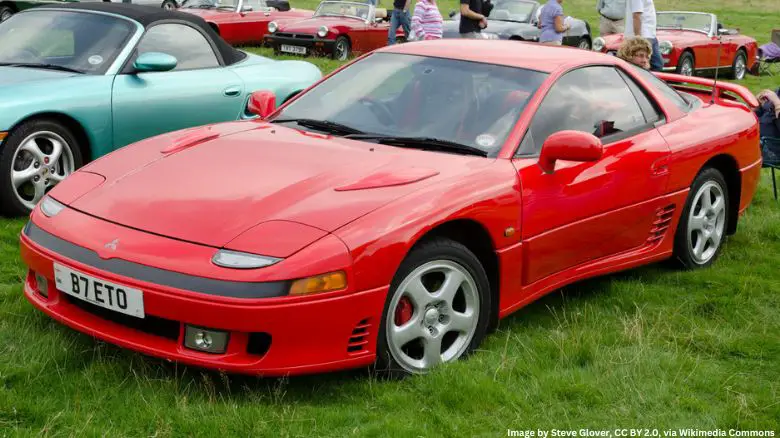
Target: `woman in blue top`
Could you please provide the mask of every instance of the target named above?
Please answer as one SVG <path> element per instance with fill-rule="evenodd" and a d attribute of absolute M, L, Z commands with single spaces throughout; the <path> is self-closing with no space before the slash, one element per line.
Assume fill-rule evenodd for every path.
<path fill-rule="evenodd" d="M 561 45 L 564 33 L 571 28 L 569 25 L 564 25 L 564 16 L 561 4 L 564 0 L 549 0 L 542 8 L 539 21 L 541 32 L 539 42 L 554 45 Z"/>

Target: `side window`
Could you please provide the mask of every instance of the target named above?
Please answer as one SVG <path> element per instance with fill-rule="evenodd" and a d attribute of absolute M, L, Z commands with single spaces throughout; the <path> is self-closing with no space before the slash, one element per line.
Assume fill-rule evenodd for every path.
<path fill-rule="evenodd" d="M 170 23 L 157 25 L 149 28 L 137 46 L 137 55 L 149 52 L 161 52 L 174 56 L 178 62 L 175 71 L 217 67 L 219 63 L 211 46 L 204 36 L 196 30 L 186 25 Z"/>
<path fill-rule="evenodd" d="M 620 75 L 629 87 L 637 101 L 648 123 L 654 123 L 664 118 L 664 117 L 657 108 L 657 106 L 650 101 L 646 94 L 634 80 L 622 71 L 618 70 Z"/>
<path fill-rule="evenodd" d="M 626 83 L 614 68 L 598 66 L 581 68 L 568 73 L 557 81 L 546 95 L 533 118 L 529 131 L 525 136 L 531 135 L 532 141 L 524 141 L 518 151 L 518 155 L 534 155 L 539 153 L 546 138 L 557 132 L 565 130 L 576 130 L 590 133 L 602 139 L 605 144 L 616 140 L 617 135 L 643 127 L 647 122 L 637 101 Z"/>
<path fill-rule="evenodd" d="M 629 64 L 632 69 L 640 76 L 654 86 L 656 90 L 660 92 L 672 103 L 683 112 L 689 112 L 692 108 L 690 104 L 674 89 L 667 84 L 667 83 L 660 79 L 651 72 L 636 66 Z"/>

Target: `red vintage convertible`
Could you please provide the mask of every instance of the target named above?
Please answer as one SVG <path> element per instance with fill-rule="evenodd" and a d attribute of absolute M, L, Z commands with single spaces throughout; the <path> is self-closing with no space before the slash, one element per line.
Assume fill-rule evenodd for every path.
<path fill-rule="evenodd" d="M 668 11 L 657 13 L 657 36 L 664 63 L 664 70 L 688 76 L 700 73 L 712 73 L 717 67 L 731 73 L 731 79 L 741 80 L 752 69 L 756 59 L 757 43 L 755 39 L 741 34 L 736 30 L 724 28 L 714 13 Z M 615 54 L 623 41 L 623 34 L 618 34 L 595 38 L 593 45 L 593 50 Z"/>
<path fill-rule="evenodd" d="M 269 33 L 265 39 L 266 44 L 272 47 L 277 54 L 284 53 L 303 55 L 325 55 L 341 61 L 347 60 L 350 55 L 358 55 L 387 45 L 389 27 L 388 14 L 386 9 L 376 7 L 369 3 L 345 1 L 322 1 L 311 19 L 283 23 L 275 22 L 269 24 Z M 401 27 L 396 32 L 398 42 L 402 42 L 406 39 Z"/>
<path fill-rule="evenodd" d="M 179 10 L 200 16 L 211 25 L 214 29 L 224 40 L 233 45 L 262 44 L 264 37 L 268 31 L 268 24 L 273 21 L 278 23 L 312 17 L 313 11 L 309 10 L 290 8 L 289 2 L 285 0 L 186 0 Z"/>
<path fill-rule="evenodd" d="M 301 374 L 377 364 L 375 369 L 395 375 L 423 373 L 473 352 L 499 320 L 555 289 L 579 280 L 671 258 L 688 270 L 711 266 L 753 198 L 761 166 L 754 96 L 740 85 L 663 73 L 660 78 L 614 57 L 583 50 L 510 41 L 442 40 L 395 45 L 374 51 L 340 69 L 275 110 L 273 92 L 254 92 L 248 106 L 258 119 L 217 124 L 165 134 L 130 145 L 85 166 L 56 186 L 36 207 L 21 234 L 21 255 L 28 268 L 23 294 L 37 308 L 69 327 L 125 348 L 187 364 L 233 372 L 272 375 Z"/>

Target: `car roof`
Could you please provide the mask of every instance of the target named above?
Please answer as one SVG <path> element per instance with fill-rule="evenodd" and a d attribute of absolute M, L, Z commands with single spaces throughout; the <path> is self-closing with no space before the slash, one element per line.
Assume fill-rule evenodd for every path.
<path fill-rule="evenodd" d="M 245 58 L 246 54 L 232 47 L 221 38 L 204 19 L 193 14 L 163 9 L 158 6 L 144 5 L 125 3 L 97 2 L 76 2 L 63 4 L 49 4 L 30 9 L 24 12 L 33 12 L 37 10 L 72 10 L 76 11 L 109 13 L 127 18 L 137 22 L 146 28 L 163 21 L 184 21 L 201 30 L 204 35 L 215 43 L 226 65 L 232 64 Z"/>
<path fill-rule="evenodd" d="M 495 40 L 454 38 L 437 40 L 419 41 L 388 46 L 375 51 L 445 58 L 467 61 L 487 63 L 521 68 L 549 73 L 575 65 L 594 64 L 616 64 L 615 57 L 603 53 L 565 46 L 554 46 L 535 43 L 506 40 Z"/>

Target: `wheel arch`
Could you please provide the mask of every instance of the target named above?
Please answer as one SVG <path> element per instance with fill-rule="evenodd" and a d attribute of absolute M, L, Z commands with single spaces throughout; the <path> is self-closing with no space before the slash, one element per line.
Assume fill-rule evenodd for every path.
<path fill-rule="evenodd" d="M 78 142 L 78 146 L 82 156 L 84 165 L 91 161 L 92 144 L 89 136 L 86 130 L 81 123 L 69 115 L 59 112 L 43 112 L 30 115 L 16 122 L 8 131 L 12 132 L 24 123 L 37 120 L 52 120 L 60 123 L 72 132 L 76 137 Z"/>
<path fill-rule="evenodd" d="M 729 200 L 728 223 L 727 234 L 730 235 L 736 234 L 742 188 L 742 182 L 741 175 L 737 161 L 730 154 L 720 154 L 711 158 L 701 167 L 700 172 L 709 167 L 717 169 L 724 177 L 726 181 Z"/>
<path fill-rule="evenodd" d="M 420 245 L 434 238 L 447 238 L 466 246 L 477 258 L 485 270 L 490 285 L 491 303 L 490 315 L 488 323 L 488 332 L 492 331 L 497 328 L 500 296 L 499 260 L 496 251 L 495 243 L 487 229 L 483 224 L 475 220 L 466 218 L 457 218 L 440 223 L 420 235 L 409 248 L 404 258 Z"/>

